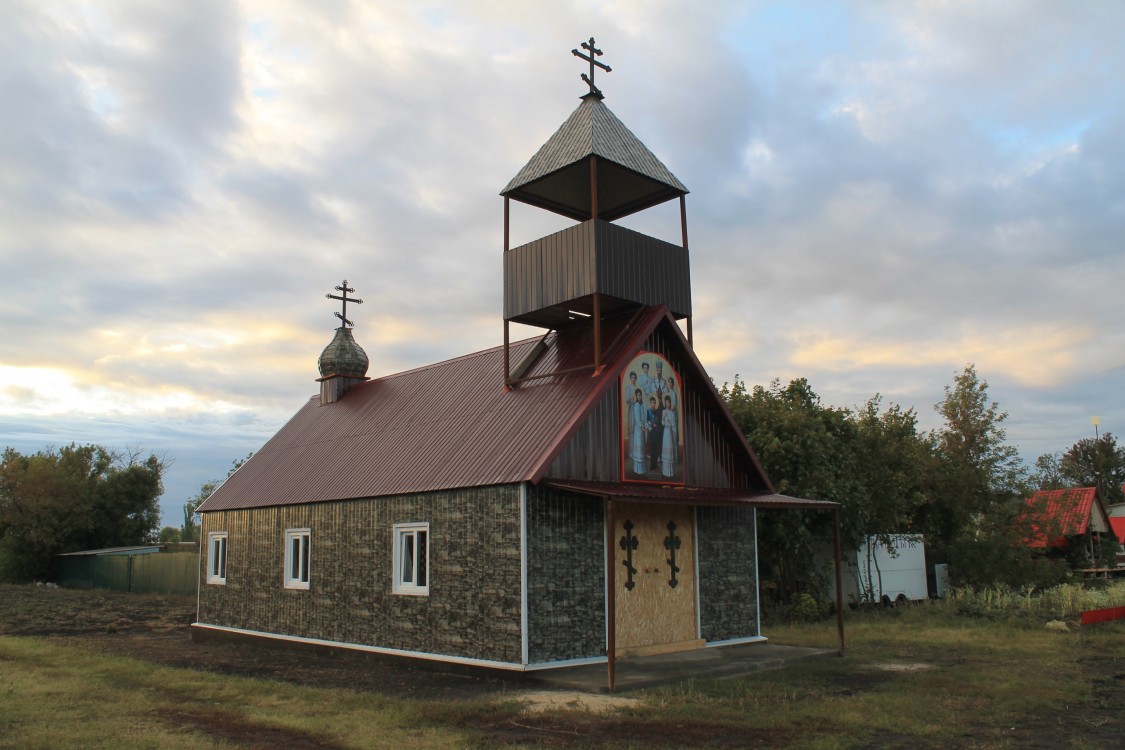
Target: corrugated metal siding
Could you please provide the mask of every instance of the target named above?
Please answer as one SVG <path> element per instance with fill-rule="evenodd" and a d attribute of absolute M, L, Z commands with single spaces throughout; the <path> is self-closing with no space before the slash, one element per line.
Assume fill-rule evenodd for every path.
<path fill-rule="evenodd" d="M 595 220 L 582 223 L 507 251 L 504 260 L 505 290 L 504 312 L 506 320 L 514 320 L 551 306 L 578 308 L 574 301 L 597 292 L 641 305 L 666 305 L 677 319 L 691 315 L 691 301 L 689 255 L 686 249 L 602 220 Z"/>
<path fill-rule="evenodd" d="M 505 299 L 504 318 L 511 320 L 524 313 L 564 303 L 597 291 L 597 271 L 593 222 L 584 222 L 510 250 L 504 255 Z"/>
<path fill-rule="evenodd" d="M 707 487 L 725 487 L 763 492 L 770 491 L 753 459 L 742 447 L 743 438 L 734 427 L 711 381 L 686 353 L 679 341 L 673 342 L 658 331 L 649 336 L 643 347 L 667 358 L 681 375 L 685 405 L 683 418 L 685 423 L 683 432 L 686 476 L 688 485 Z"/>
<path fill-rule="evenodd" d="M 620 480 L 621 471 L 620 462 L 621 458 L 620 421 L 618 407 L 620 386 L 615 386 L 604 396 L 578 431 L 551 465 L 547 477 L 593 481 L 614 482 Z"/>
<path fill-rule="evenodd" d="M 662 241 L 632 230 L 599 220 L 595 222 L 595 232 L 598 291 L 645 305 L 666 305 L 676 318 L 691 316 L 691 302 L 689 252 L 685 248 Z"/>
<path fill-rule="evenodd" d="M 763 492 L 770 490 L 759 478 L 758 471 L 746 455 L 737 436 L 732 435 L 729 421 L 721 411 L 721 402 L 710 381 L 684 355 L 682 342 L 670 342 L 662 327 L 647 338 L 644 349 L 659 353 L 670 361 L 683 378 L 684 405 L 683 409 L 686 479 L 689 486 L 716 487 Z M 550 479 L 568 479 L 585 481 L 616 482 L 621 480 L 621 442 L 618 385 L 602 400 L 552 464 L 547 475 Z"/>
<path fill-rule="evenodd" d="M 60 561 L 60 585 L 79 588 L 96 588 L 138 593 L 194 595 L 197 589 L 197 577 L 196 572 L 198 552 L 186 553 L 176 553 L 109 555 L 62 557 Z"/>

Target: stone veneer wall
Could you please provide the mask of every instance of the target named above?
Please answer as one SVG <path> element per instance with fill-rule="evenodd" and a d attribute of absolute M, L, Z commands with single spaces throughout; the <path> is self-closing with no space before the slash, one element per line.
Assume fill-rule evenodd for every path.
<path fill-rule="evenodd" d="M 527 495 L 528 603 L 529 664 L 602 656 L 606 654 L 606 626 L 604 521 L 603 502 L 598 498 L 528 485 Z"/>
<path fill-rule="evenodd" d="M 199 623 L 332 641 L 512 663 L 521 662 L 520 593 L 519 490 L 517 484 L 379 498 L 203 513 L 201 540 L 206 544 L 208 531 L 228 531 L 227 584 L 206 584 L 206 552 L 201 556 L 199 610 Z M 424 597 L 392 594 L 392 528 L 395 523 L 430 522 L 430 594 Z M 311 528 L 309 590 L 283 588 L 284 536 L 286 529 Z"/>
<path fill-rule="evenodd" d="M 718 641 L 759 635 L 758 628 L 758 606 L 755 550 L 756 534 L 753 508 L 729 507 L 698 507 L 697 512 L 697 525 L 701 635 L 708 641 Z"/>

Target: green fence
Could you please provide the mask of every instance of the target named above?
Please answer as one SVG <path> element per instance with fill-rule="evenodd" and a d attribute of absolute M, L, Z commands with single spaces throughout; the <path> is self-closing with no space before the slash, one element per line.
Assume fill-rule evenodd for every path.
<path fill-rule="evenodd" d="M 195 595 L 197 591 L 198 575 L 198 553 L 158 553 L 156 554 L 67 556 L 61 559 L 59 585 L 78 588 L 97 588 L 144 593 Z"/>

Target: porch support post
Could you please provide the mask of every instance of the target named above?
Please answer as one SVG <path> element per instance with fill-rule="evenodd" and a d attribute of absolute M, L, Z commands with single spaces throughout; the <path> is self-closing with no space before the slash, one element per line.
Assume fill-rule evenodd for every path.
<path fill-rule="evenodd" d="M 605 535 L 606 541 L 607 621 L 607 686 L 610 693 L 615 692 L 616 612 L 616 605 L 615 556 L 613 542 L 615 531 L 614 504 L 608 496 L 604 496 L 606 531 Z"/>
<path fill-rule="evenodd" d="M 841 533 L 840 512 L 838 504 L 834 509 L 834 551 L 835 563 L 836 605 L 839 650 L 839 655 L 843 656 L 845 652 L 844 621 L 842 584 L 842 554 Z"/>

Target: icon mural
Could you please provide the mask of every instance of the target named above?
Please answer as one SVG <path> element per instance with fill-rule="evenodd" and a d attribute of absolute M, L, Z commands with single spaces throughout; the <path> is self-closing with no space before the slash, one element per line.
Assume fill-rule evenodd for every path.
<path fill-rule="evenodd" d="M 626 366 L 621 378 L 622 416 L 622 476 L 624 480 L 685 484 L 682 424 L 682 386 L 679 375 L 664 357 L 653 352 L 641 351 Z"/>

